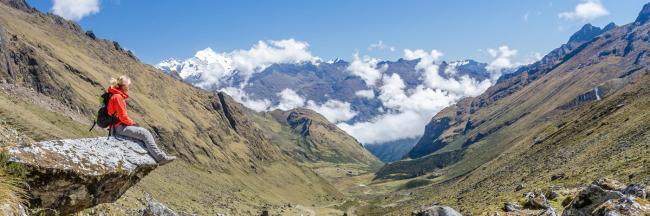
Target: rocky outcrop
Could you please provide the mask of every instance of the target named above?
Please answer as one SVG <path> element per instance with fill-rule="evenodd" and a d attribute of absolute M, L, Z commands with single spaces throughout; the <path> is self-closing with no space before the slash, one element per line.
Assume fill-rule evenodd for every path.
<path fill-rule="evenodd" d="M 183 212 L 178 212 L 173 210 L 162 203 L 159 202 L 152 198 L 149 194 L 145 194 L 146 207 L 145 208 L 141 210 L 142 216 L 196 216 L 196 214 L 194 214 Z"/>
<path fill-rule="evenodd" d="M 563 213 L 564 216 L 577 215 L 596 215 L 600 216 L 611 215 L 646 215 L 650 214 L 650 202 L 644 197 L 650 189 L 646 185 L 634 184 L 627 186 L 615 180 L 607 179 L 601 179 L 596 181 L 586 188 L 580 191 L 578 194 L 565 209 Z"/>
<path fill-rule="evenodd" d="M 30 199 L 30 208 L 46 209 L 46 214 L 71 214 L 102 203 L 114 202 L 133 185 L 158 166 L 155 161 L 140 142 L 123 138 L 112 137 L 110 138 L 102 137 L 71 140 L 60 140 L 40 142 L 13 147 L 9 149 L 12 162 L 21 164 L 27 169 L 26 182 L 29 186 L 27 192 Z"/>
<path fill-rule="evenodd" d="M 433 205 L 434 206 L 427 207 L 419 211 L 415 211 L 410 215 L 415 216 L 463 216 L 459 212 L 452 208 L 447 206 L 443 206 Z"/>

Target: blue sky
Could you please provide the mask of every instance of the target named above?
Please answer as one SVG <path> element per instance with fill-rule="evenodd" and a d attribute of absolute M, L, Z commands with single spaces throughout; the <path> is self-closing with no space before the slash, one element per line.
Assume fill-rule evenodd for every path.
<path fill-rule="evenodd" d="M 248 49 L 259 40 L 276 40 L 292 38 L 309 43 L 311 53 L 324 59 L 341 58 L 350 60 L 355 52 L 377 58 L 393 60 L 404 56 L 403 49 L 439 50 L 444 53 L 443 59 L 449 60 L 470 58 L 489 63 L 491 57 L 485 50 L 505 45 L 519 51 L 513 60 L 523 62 L 533 57 L 534 53 L 545 54 L 568 40 L 569 36 L 587 22 L 601 27 L 611 21 L 621 24 L 632 22 L 645 2 L 640 0 L 590 0 L 601 5 L 608 12 L 595 17 L 583 18 L 562 18 L 557 14 L 573 11 L 578 4 L 586 4 L 587 0 L 538 1 L 526 0 L 473 1 L 465 0 L 430 1 L 418 0 L 403 0 L 399 1 L 371 0 L 302 1 L 294 0 L 262 1 L 239 0 L 233 1 L 183 0 L 99 0 L 98 11 L 82 17 L 79 22 L 85 29 L 94 31 L 99 37 L 118 41 L 125 47 L 135 52 L 144 62 L 153 64 L 170 57 L 185 58 L 192 56 L 196 51 L 209 47 L 218 52 L 228 52 L 235 49 Z M 42 11 L 52 11 L 53 2 L 49 0 L 27 0 L 31 4 Z M 381 41 L 388 48 L 369 50 L 369 45 Z M 396 51 L 390 51 L 389 47 L 394 47 Z"/>

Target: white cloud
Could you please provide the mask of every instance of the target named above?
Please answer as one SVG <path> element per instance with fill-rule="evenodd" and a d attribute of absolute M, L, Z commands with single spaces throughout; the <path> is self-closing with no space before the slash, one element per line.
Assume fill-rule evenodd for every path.
<path fill-rule="evenodd" d="M 290 110 L 296 108 L 301 108 L 301 107 L 313 110 L 322 115 L 329 121 L 333 123 L 350 120 L 356 116 L 357 112 L 353 111 L 350 103 L 336 100 L 329 100 L 322 104 L 317 104 L 315 101 L 311 100 L 306 101 L 303 97 L 299 95 L 293 90 L 287 88 L 277 94 L 279 97 L 279 104 L 275 107 L 269 109 Z"/>
<path fill-rule="evenodd" d="M 53 5 L 51 9 L 52 13 L 53 13 L 62 17 L 69 20 L 79 21 L 85 16 L 97 13 L 100 11 L 100 5 L 99 0 L 54 0 Z"/>
<path fill-rule="evenodd" d="M 313 100 L 308 100 L 306 108 L 313 110 L 324 116 L 329 121 L 333 123 L 350 120 L 355 117 L 358 113 L 351 109 L 351 104 L 347 102 L 344 102 L 336 100 L 329 100 L 323 104 L 316 104 Z"/>
<path fill-rule="evenodd" d="M 367 56 L 360 57 L 358 53 L 353 55 L 353 60 L 346 69 L 350 74 L 360 77 L 369 88 L 355 92 L 356 96 L 377 100 L 382 104 L 377 109 L 381 114 L 366 122 L 346 123 L 358 115 L 349 102 L 330 99 L 321 104 L 300 95 L 294 90 L 288 88 L 277 93 L 278 103 L 274 104 L 268 99 L 254 99 L 243 90 L 248 81 L 244 80 L 241 85 L 224 88 L 220 85 L 228 86 L 230 78 L 236 74 L 253 75 L 273 63 L 299 63 L 307 61 L 318 62 L 318 58 L 309 54 L 307 43 L 290 40 L 285 40 L 281 42 L 273 41 L 260 42 L 249 50 L 237 50 L 225 53 L 217 53 L 210 49 L 200 50 L 193 58 L 183 61 L 168 61 L 157 65 L 160 69 L 177 70 L 182 78 L 200 87 L 208 89 L 218 89 L 232 95 L 234 99 L 257 111 L 266 111 L 276 109 L 288 110 L 301 107 L 311 109 L 321 114 L 331 122 L 337 125 L 363 143 L 380 143 L 407 138 L 414 138 L 422 135 L 425 126 L 434 115 L 442 109 L 454 103 L 462 97 L 479 95 L 492 84 L 490 79 L 476 80 L 467 76 L 457 77 L 453 66 L 463 62 L 451 63 L 446 72 L 441 70 L 436 62 L 442 57 L 443 53 L 437 50 L 425 51 L 419 49 L 413 50 L 404 50 L 404 59 L 420 59 L 415 69 L 420 77 L 419 83 L 414 87 L 408 87 L 398 74 L 387 74 L 388 64 L 379 65 L 380 60 Z M 510 59 L 517 52 L 507 48 L 488 51 L 493 57 Z M 445 79 L 441 74 L 455 77 Z M 500 65 L 498 60 L 493 66 Z"/>
<path fill-rule="evenodd" d="M 462 97 L 440 90 L 436 90 L 420 85 L 413 89 L 405 89 L 405 85 L 398 73 L 383 77 L 383 86 L 380 87 L 381 91 L 378 97 L 382 102 L 387 112 L 369 121 L 352 124 L 344 123 L 339 123 L 338 126 L 356 138 L 361 142 L 367 144 L 380 143 L 407 138 L 414 138 L 422 135 L 425 126 L 436 113 Z"/>
<path fill-rule="evenodd" d="M 344 122 L 336 124 L 364 144 L 382 143 L 407 138 L 415 138 L 422 135 L 425 126 L 436 113 L 466 96 L 476 96 L 485 91 L 492 83 L 490 79 L 478 81 L 467 76 L 459 77 L 458 79 L 441 77 L 438 65 L 434 62 L 442 57 L 442 52 L 435 50 L 428 52 L 421 50 L 413 50 L 405 49 L 404 58 L 408 60 L 421 59 L 415 67 L 422 75 L 422 84 L 409 89 L 399 74 L 384 74 L 376 88 L 379 94 L 376 98 L 380 100 L 383 106 L 378 108 L 382 114 L 368 121 L 351 124 Z M 364 89 L 364 93 L 358 90 L 357 95 L 366 94 Z"/>
<path fill-rule="evenodd" d="M 406 49 L 404 52 L 405 59 L 409 60 L 420 59 L 415 68 L 422 73 L 422 77 L 424 84 L 427 88 L 444 90 L 458 95 L 471 96 L 475 96 L 481 93 L 485 89 L 491 85 L 490 80 L 476 81 L 467 76 L 460 77 L 460 80 L 452 78 L 448 79 L 441 76 L 439 66 L 435 63 L 443 54 L 441 51 L 433 50 L 430 52 L 426 52 L 422 50 L 412 50 Z"/>
<path fill-rule="evenodd" d="M 288 88 L 281 91 L 281 92 L 277 94 L 279 98 L 279 104 L 276 109 L 286 110 L 284 111 L 304 106 L 306 102 L 304 98 L 297 94 L 294 90 Z"/>
<path fill-rule="evenodd" d="M 217 89 L 223 84 L 224 78 L 228 78 L 235 73 L 239 73 L 244 79 L 248 79 L 253 74 L 260 71 L 273 64 L 278 63 L 292 63 L 315 62 L 320 59 L 312 55 L 308 49 L 310 44 L 292 39 L 286 39 L 284 40 L 278 40 L 260 41 L 248 50 L 235 50 L 230 52 L 218 53 L 210 48 L 198 51 L 195 56 L 181 62 L 164 61 L 156 65 L 159 69 L 172 68 L 176 69 L 180 76 L 196 86 L 206 89 Z"/>
<path fill-rule="evenodd" d="M 570 20 L 581 20 L 583 21 L 592 20 L 599 17 L 608 15 L 609 11 L 603 6 L 599 0 L 584 0 L 576 6 L 574 11 L 570 11 L 559 13 L 558 16 L 560 18 Z"/>
<path fill-rule="evenodd" d="M 356 92 L 355 93 L 356 96 L 363 97 L 368 99 L 372 99 L 375 98 L 375 94 L 373 90 L 371 89 L 367 90 L 360 90 Z"/>
<path fill-rule="evenodd" d="M 354 75 L 358 76 L 369 86 L 374 86 L 379 79 L 381 79 L 382 74 L 388 69 L 388 65 L 383 65 L 382 67 L 378 67 L 379 60 L 377 59 L 366 56 L 360 58 L 358 53 L 354 53 L 353 60 L 347 68 L 346 70 L 350 72 Z"/>
<path fill-rule="evenodd" d="M 370 44 L 368 48 L 369 52 L 370 51 L 377 49 L 375 50 L 383 50 L 387 49 L 391 51 L 391 52 L 395 51 L 395 47 L 386 45 L 382 40 L 380 40 L 376 43 Z"/>
<path fill-rule="evenodd" d="M 228 88 L 223 88 L 218 91 L 220 91 L 224 92 L 229 95 L 235 100 L 241 103 L 247 107 L 254 110 L 258 112 L 263 111 L 267 111 L 268 109 L 271 105 L 271 101 L 267 100 L 269 99 L 257 100 L 253 99 L 245 92 L 242 89 L 230 87 L 226 87 Z"/>
<path fill-rule="evenodd" d="M 501 46 L 496 49 L 490 49 L 492 48 L 487 49 L 488 54 L 494 59 L 490 62 L 486 68 L 493 73 L 493 79 L 498 78 L 501 74 L 502 70 L 515 67 L 522 64 L 513 62 L 513 58 L 517 55 L 518 51 L 516 49 L 512 49 L 507 46 Z"/>

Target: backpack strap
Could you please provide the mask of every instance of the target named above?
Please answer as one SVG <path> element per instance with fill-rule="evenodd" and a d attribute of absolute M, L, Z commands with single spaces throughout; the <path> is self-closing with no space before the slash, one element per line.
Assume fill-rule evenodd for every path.
<path fill-rule="evenodd" d="M 93 130 L 97 123 L 95 120 L 89 130 L 89 132 Z"/>

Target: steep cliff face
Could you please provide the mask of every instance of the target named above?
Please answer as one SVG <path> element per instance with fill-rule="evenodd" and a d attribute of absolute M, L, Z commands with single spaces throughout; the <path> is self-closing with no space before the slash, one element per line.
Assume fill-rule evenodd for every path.
<path fill-rule="evenodd" d="M 249 110 L 234 101 L 228 95 L 207 92 L 191 86 L 162 73 L 151 66 L 142 63 L 129 51 L 121 47 L 119 43 L 103 39 L 91 32 L 83 31 L 79 25 L 52 14 L 44 14 L 30 7 L 21 0 L 0 0 L 0 114 L 7 123 L 35 141 L 103 136 L 107 133 L 101 130 L 87 132 L 99 103 L 98 98 L 110 78 L 125 74 L 133 79 L 128 102 L 129 115 L 137 122 L 151 131 L 164 150 L 181 158 L 177 161 L 153 172 L 132 190 L 141 192 L 127 193 L 117 203 L 135 208 L 133 200 L 146 191 L 162 202 L 169 203 L 175 208 L 205 214 L 227 213 L 232 214 L 247 214 L 257 211 L 263 203 L 280 206 L 287 202 L 301 203 L 305 205 L 320 204 L 341 196 L 337 190 L 309 169 L 301 167 L 283 153 L 253 121 Z M 174 196 L 162 195 L 170 193 L 171 188 L 175 188 Z M 239 195 L 223 196 L 235 193 Z"/>
<path fill-rule="evenodd" d="M 492 203 L 501 203 L 518 193 L 519 188 L 535 187 L 566 186 L 602 176 L 627 176 L 631 182 L 645 182 L 648 177 L 648 122 L 648 85 L 650 78 L 647 66 L 650 62 L 648 57 L 650 24 L 638 22 L 617 27 L 612 27 L 588 40 L 581 36 L 548 54 L 540 61 L 501 78 L 498 83 L 481 95 L 447 109 L 433 118 L 428 131 L 414 149 L 412 158 L 387 165 L 378 172 L 379 179 L 414 177 L 431 181 L 429 186 L 416 189 L 412 202 L 405 202 L 404 206 L 416 206 L 433 200 L 460 207 L 461 211 L 475 214 L 502 208 Z M 643 20 L 647 15 L 647 5 L 636 20 Z M 561 174 L 563 178 L 558 181 L 550 177 Z M 385 208 L 375 212 L 388 211 L 392 208 Z M 447 127 L 442 133 L 438 129 Z"/>

